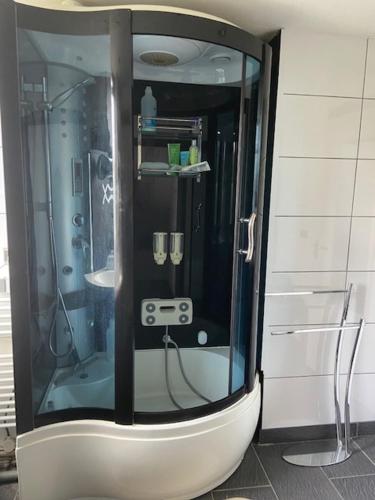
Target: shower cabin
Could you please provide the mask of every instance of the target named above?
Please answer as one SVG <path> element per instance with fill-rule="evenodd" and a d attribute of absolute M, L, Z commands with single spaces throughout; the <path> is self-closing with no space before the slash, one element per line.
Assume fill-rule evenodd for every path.
<path fill-rule="evenodd" d="M 257 338 L 270 51 L 266 43 L 224 21 L 185 11 L 126 9 L 51 11 L 2 0 L 0 4 L 1 108 L 9 240 L 17 422 L 17 454 L 21 500 L 59 500 L 93 498 L 133 500 L 193 499 L 224 481 L 239 464 L 256 428 L 260 404 L 260 390 L 257 372 Z"/>

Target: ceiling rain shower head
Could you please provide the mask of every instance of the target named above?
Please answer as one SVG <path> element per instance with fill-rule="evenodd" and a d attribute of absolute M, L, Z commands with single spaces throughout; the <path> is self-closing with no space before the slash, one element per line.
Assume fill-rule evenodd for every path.
<path fill-rule="evenodd" d="M 187 64 L 200 58 L 209 45 L 208 43 L 194 40 L 174 37 L 150 35 L 136 35 L 133 42 L 134 52 L 134 59 L 140 63 L 155 66 L 178 66 Z"/>
<path fill-rule="evenodd" d="M 156 66 L 168 66 L 176 64 L 179 62 L 179 58 L 177 55 L 170 52 L 160 51 L 147 51 L 140 54 L 140 58 L 144 63 Z"/>

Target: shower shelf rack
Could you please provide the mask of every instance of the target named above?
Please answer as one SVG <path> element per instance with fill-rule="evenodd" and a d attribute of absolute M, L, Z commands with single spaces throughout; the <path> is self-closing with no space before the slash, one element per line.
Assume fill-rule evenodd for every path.
<path fill-rule="evenodd" d="M 137 155 L 138 159 L 137 166 L 139 180 L 142 176 L 181 177 L 185 177 L 196 178 L 199 183 L 202 172 L 190 171 L 180 171 L 172 168 L 174 166 L 164 162 L 146 162 L 142 161 L 142 147 L 145 139 L 181 141 L 181 142 L 195 140 L 197 141 L 198 153 L 198 162 L 201 162 L 203 128 L 202 125 L 202 118 L 198 117 L 188 118 L 160 117 L 154 117 L 150 118 L 137 115 Z M 151 129 L 145 127 L 145 120 L 150 120 L 151 118 L 154 123 Z"/>

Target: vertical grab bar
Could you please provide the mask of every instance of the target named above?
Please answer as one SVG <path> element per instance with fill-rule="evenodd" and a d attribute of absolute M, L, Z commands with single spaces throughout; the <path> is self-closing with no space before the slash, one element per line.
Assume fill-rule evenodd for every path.
<path fill-rule="evenodd" d="M 254 252 L 254 229 L 256 217 L 256 213 L 254 211 L 249 218 L 241 218 L 239 219 L 240 223 L 247 223 L 248 225 L 248 246 L 246 250 L 240 249 L 238 251 L 239 254 L 245 255 L 245 261 L 246 263 L 250 263 L 252 261 Z"/>
<path fill-rule="evenodd" d="M 340 376 L 340 372 L 341 358 L 343 342 L 343 329 L 340 329 L 338 335 L 336 346 L 335 358 L 334 373 L 334 396 L 335 414 L 336 426 L 337 442 L 339 448 L 343 445 L 342 434 L 342 427 L 341 412 L 339 398 Z M 352 284 L 350 284 L 345 294 L 344 305 L 343 311 L 340 323 L 340 327 L 344 327 L 346 322 L 351 297 L 352 289 Z M 345 441 L 346 439 L 346 424 L 345 426 Z"/>
<path fill-rule="evenodd" d="M 351 437 L 350 420 L 350 401 L 352 384 L 355 365 L 362 337 L 365 324 L 365 320 L 361 319 L 359 328 L 356 335 L 353 348 L 351 355 L 350 365 L 347 377 L 345 395 L 345 448 L 347 453 L 350 453 L 350 441 Z"/>

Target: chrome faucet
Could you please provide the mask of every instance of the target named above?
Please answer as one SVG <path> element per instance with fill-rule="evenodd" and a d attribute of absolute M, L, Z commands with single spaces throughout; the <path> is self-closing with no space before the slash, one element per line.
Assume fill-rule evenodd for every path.
<path fill-rule="evenodd" d="M 73 248 L 78 249 L 82 249 L 84 257 L 85 258 L 87 258 L 87 254 L 90 250 L 90 245 L 82 235 L 79 235 L 72 238 L 72 244 Z"/>

